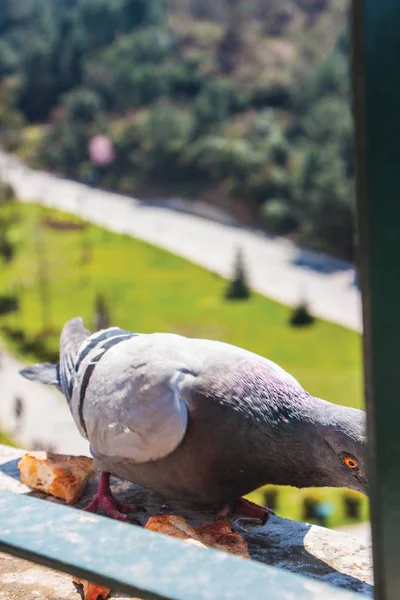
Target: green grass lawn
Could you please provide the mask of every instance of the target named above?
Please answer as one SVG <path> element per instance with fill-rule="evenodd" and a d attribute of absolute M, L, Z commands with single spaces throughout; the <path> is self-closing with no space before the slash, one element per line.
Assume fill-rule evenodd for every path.
<path fill-rule="evenodd" d="M 93 325 L 95 294 L 102 293 L 107 300 L 112 317 L 112 323 L 134 331 L 145 332 L 161 331 L 222 340 L 241 346 L 274 360 L 294 375 L 310 393 L 337 403 L 357 407 L 362 407 L 361 351 L 360 336 L 341 327 L 319 320 L 310 328 L 294 329 L 288 326 L 289 309 L 256 293 L 248 301 L 230 302 L 223 299 L 226 280 L 174 255 L 128 236 L 118 235 L 89 224 L 84 230 L 55 230 L 43 224 L 47 217 L 79 223 L 78 219 L 31 205 L 16 205 L 19 220 L 12 229 L 12 238 L 16 245 L 16 256 L 0 270 L 0 290 L 17 293 L 20 303 L 20 311 L 0 318 L 0 326 L 9 330 L 23 329 L 30 340 L 42 335 L 44 327 L 50 335 L 43 338 L 48 349 L 57 352 L 59 331 L 67 319 L 81 314 L 88 328 Z M 300 497 L 311 492 L 286 489 L 280 492 L 277 513 L 301 519 Z M 341 508 L 341 491 L 323 491 L 324 495 L 339 508 L 329 521 L 330 525 L 344 524 Z M 34 347 L 23 346 L 8 334 L 3 334 L 6 342 L 27 359 L 36 360 Z M 47 275 L 45 285 L 48 302 L 43 320 L 37 274 L 44 271 Z M 367 516 L 367 505 L 363 502 L 363 517 Z M 261 491 L 253 497 L 260 499 Z"/>
<path fill-rule="evenodd" d="M 9 446 L 13 446 L 14 444 L 10 436 L 9 436 L 3 432 L 0 431 L 0 444 L 8 445 Z"/>

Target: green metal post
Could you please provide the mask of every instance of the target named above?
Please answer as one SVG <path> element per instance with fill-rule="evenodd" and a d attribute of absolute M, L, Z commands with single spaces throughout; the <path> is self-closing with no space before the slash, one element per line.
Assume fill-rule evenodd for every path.
<path fill-rule="evenodd" d="M 359 258 L 363 299 L 365 375 L 369 429 L 369 471 L 376 591 L 377 600 L 400 600 L 400 384 L 400 194 L 400 0 L 353 0 L 353 58 L 354 108 L 356 120 L 357 186 L 359 234 Z"/>

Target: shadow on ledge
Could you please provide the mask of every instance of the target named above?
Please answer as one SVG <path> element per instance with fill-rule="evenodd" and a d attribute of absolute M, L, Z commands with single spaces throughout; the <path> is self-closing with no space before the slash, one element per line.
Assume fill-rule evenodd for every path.
<path fill-rule="evenodd" d="M 371 546 L 344 533 L 304 523 L 271 516 L 263 528 L 254 528 L 234 514 L 231 518 L 237 530 L 247 541 L 251 557 L 255 560 L 329 583 L 339 587 L 362 593 L 370 597 L 373 597 Z M 215 520 L 215 511 L 208 508 L 185 505 L 179 502 L 166 500 L 154 493 L 127 482 L 114 478 L 112 484 L 113 491 L 120 500 L 136 504 L 146 508 L 147 513 L 138 513 L 138 519 L 143 526 L 149 516 L 157 514 L 174 514 L 184 516 L 190 524 L 197 526 Z M 9 448 L 0 445 L 0 490 L 5 489 L 17 493 L 28 494 L 46 501 L 64 503 L 62 501 L 31 490 L 21 483 L 17 464 L 24 451 Z M 78 504 L 74 508 L 82 508 L 87 505 L 96 488 L 95 480 L 88 487 Z M 127 598 L 122 595 L 112 597 Z"/>

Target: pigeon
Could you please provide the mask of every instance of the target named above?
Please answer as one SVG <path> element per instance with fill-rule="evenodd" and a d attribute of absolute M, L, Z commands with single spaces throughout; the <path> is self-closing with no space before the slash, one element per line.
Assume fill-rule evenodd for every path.
<path fill-rule="evenodd" d="M 114 326 L 92 334 L 86 330 L 80 317 L 66 323 L 61 333 L 59 365 L 39 364 L 24 368 L 20 373 L 26 378 L 55 386 L 64 394 L 80 434 L 89 441 L 95 467 L 100 473 L 97 494 L 86 510 L 94 512 L 100 509 L 111 517 L 126 521 L 134 505 L 122 506 L 112 496 L 109 479 L 113 475 L 152 490 L 166 498 L 219 507 L 219 514 L 226 514 L 227 507 L 239 507 L 244 514 L 266 521 L 271 510 L 247 501 L 242 497 L 265 484 L 287 485 L 301 488 L 318 486 L 345 487 L 367 494 L 367 481 L 365 473 L 366 420 L 364 411 L 334 404 L 310 395 L 293 376 L 272 361 L 246 350 L 223 342 L 189 338 L 169 333 L 133 333 Z"/>

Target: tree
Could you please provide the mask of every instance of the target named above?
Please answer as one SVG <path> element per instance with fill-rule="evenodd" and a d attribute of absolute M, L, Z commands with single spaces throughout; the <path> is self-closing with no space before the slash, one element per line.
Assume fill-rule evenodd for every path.
<path fill-rule="evenodd" d="M 160 25 L 164 24 L 166 19 L 166 2 L 163 0 L 123 0 L 122 5 L 122 20 L 126 31 L 130 31 L 141 26 Z"/>
<path fill-rule="evenodd" d="M 313 103 L 307 115 L 302 122 L 303 129 L 305 134 L 309 139 L 318 144 L 322 144 L 326 147 L 330 144 L 340 143 L 342 138 L 350 133 L 353 137 L 353 129 L 349 104 L 348 102 L 336 95 L 328 95 Z"/>
<path fill-rule="evenodd" d="M 0 183 L 0 206 L 2 209 L 0 215 L 0 254 L 5 262 L 8 263 L 13 259 L 15 250 L 13 240 L 12 242 L 11 230 L 12 226 L 19 220 L 15 208 L 16 201 L 13 188 L 9 184 Z"/>
<path fill-rule="evenodd" d="M 19 102 L 19 107 L 30 120 L 38 120 L 45 119 L 48 115 L 50 109 L 55 103 L 58 97 L 58 92 L 56 81 L 52 75 L 52 62 L 53 48 L 51 42 L 47 39 L 35 38 L 32 40 L 28 40 L 23 59 L 22 69 L 23 71 Z"/>
<path fill-rule="evenodd" d="M 346 177 L 346 166 L 333 147 L 326 150 L 313 149 L 306 155 L 297 191 L 297 206 L 301 216 L 301 238 L 307 243 L 322 251 L 329 252 L 346 259 L 350 260 L 354 259 L 355 212 L 354 193 L 354 181 Z"/>
<path fill-rule="evenodd" d="M 0 82 L 0 130 L 1 144 L 6 151 L 14 152 L 20 146 L 23 136 L 24 119 L 21 113 L 15 107 L 17 95 L 17 89 L 18 83 L 15 78 L 9 78 Z"/>
<path fill-rule="evenodd" d="M 284 235 L 292 232 L 298 227 L 298 221 L 294 212 L 294 209 L 288 201 L 280 198 L 272 198 L 264 203 L 262 207 L 262 214 L 265 227 L 268 232 L 277 235 Z"/>
<path fill-rule="evenodd" d="M 105 0 L 83 0 L 79 14 L 79 20 L 86 40 L 88 45 L 91 49 L 96 49 L 101 48 L 113 42 L 117 35 L 119 27 L 119 20 L 120 16 L 115 8 L 116 3 Z"/>
<path fill-rule="evenodd" d="M 297 91 L 294 95 L 293 102 L 295 110 L 298 115 L 307 114 L 314 103 L 326 96 L 336 96 L 348 102 L 350 90 L 349 58 L 348 42 L 347 44 L 348 32 L 344 31 L 338 39 L 336 47 L 326 59 L 318 65 L 313 74 L 303 85 L 297 87 Z"/>
<path fill-rule="evenodd" d="M 198 136 L 212 131 L 214 133 L 223 126 L 229 114 L 239 111 L 243 105 L 244 101 L 239 90 L 233 82 L 222 77 L 212 77 L 205 85 L 196 99 L 193 108 L 193 114 L 196 125 L 196 132 Z"/>
<path fill-rule="evenodd" d="M 17 70 L 19 59 L 18 55 L 14 48 L 8 43 L 4 40 L 0 40 L 0 78 L 6 77 L 13 74 Z"/>
<path fill-rule="evenodd" d="M 168 183 L 184 179 L 186 166 L 182 160 L 190 138 L 192 127 L 191 116 L 166 103 L 161 102 L 154 105 L 143 125 L 142 134 L 142 149 L 145 144 L 145 149 L 140 150 L 142 171 L 148 179 L 155 183 L 159 182 Z"/>
<path fill-rule="evenodd" d="M 170 88 L 170 78 L 169 69 L 165 68 L 166 62 L 175 56 L 175 37 L 167 31 L 160 28 L 153 27 L 132 32 L 119 38 L 87 63 L 85 67 L 85 78 L 87 85 L 94 89 L 105 98 L 109 107 L 118 111 L 130 109 L 134 106 L 149 105 L 162 96 L 168 96 Z"/>
<path fill-rule="evenodd" d="M 106 329 L 106 328 L 110 327 L 110 316 L 108 307 L 105 299 L 102 294 L 97 294 L 95 301 L 95 306 L 94 327 L 95 331 L 102 329 Z"/>
<path fill-rule="evenodd" d="M 54 169 L 59 170 L 68 176 L 73 177 L 80 177 L 81 172 L 85 166 L 84 164 L 88 159 L 88 143 L 90 138 L 89 131 L 80 125 L 75 123 L 65 122 L 67 123 L 61 123 L 50 129 L 44 138 L 41 147 L 41 160 L 47 165 Z"/>
<path fill-rule="evenodd" d="M 66 94 L 63 98 L 63 105 L 65 106 L 69 120 L 73 123 L 81 125 L 86 125 L 91 124 L 99 120 L 103 115 L 103 103 L 99 95 L 94 91 L 84 88 L 78 88 Z"/>
<path fill-rule="evenodd" d="M 225 34 L 220 42 L 218 56 L 221 69 L 226 73 L 231 73 L 235 68 L 237 61 L 237 57 L 242 48 L 243 42 L 243 0 L 226 0 L 227 8 L 227 22 L 228 22 Z"/>
<path fill-rule="evenodd" d="M 240 248 L 237 250 L 234 268 L 234 272 L 232 280 L 231 280 L 225 293 L 225 298 L 231 300 L 241 300 L 248 299 L 251 294 L 249 286 L 248 286 L 243 257 L 242 251 Z"/>

